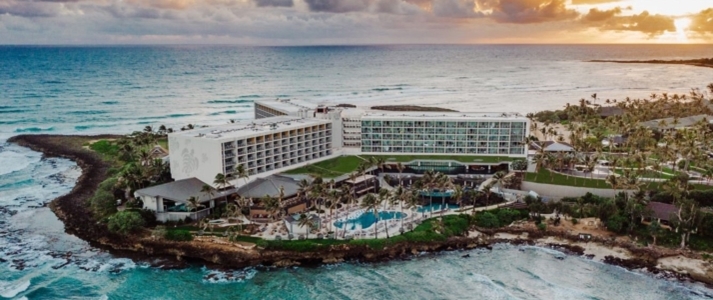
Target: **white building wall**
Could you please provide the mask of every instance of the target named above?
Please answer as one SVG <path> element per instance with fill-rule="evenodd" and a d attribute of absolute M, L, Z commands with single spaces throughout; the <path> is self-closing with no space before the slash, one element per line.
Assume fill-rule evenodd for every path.
<path fill-rule="evenodd" d="M 171 173 L 174 180 L 180 180 L 194 177 L 204 182 L 211 184 L 214 180 L 216 174 L 223 172 L 222 168 L 221 143 L 219 140 L 202 137 L 196 137 L 182 133 L 169 134 L 168 140 L 169 144 Z"/>

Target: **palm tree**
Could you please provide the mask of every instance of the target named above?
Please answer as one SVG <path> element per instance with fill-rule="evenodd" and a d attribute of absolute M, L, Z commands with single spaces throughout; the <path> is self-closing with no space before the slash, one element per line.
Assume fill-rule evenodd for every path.
<path fill-rule="evenodd" d="M 387 205 L 389 201 L 387 201 L 391 198 L 391 194 L 388 189 L 382 188 L 379 191 L 378 196 L 378 200 L 379 204 Z M 389 238 L 388 230 L 387 228 L 386 233 L 387 238 Z M 386 210 L 386 208 L 383 209 Z M 376 212 L 375 215 L 377 215 Z"/>
<path fill-rule="evenodd" d="M 396 168 L 398 172 L 399 176 L 399 186 L 402 186 L 402 177 L 401 177 L 404 170 L 405 170 L 405 166 L 400 162 L 399 161 L 396 165 Z"/>
<path fill-rule="evenodd" d="M 230 183 L 228 179 L 224 174 L 220 173 L 217 173 L 215 177 L 213 183 L 219 189 L 224 189 L 229 186 L 230 186 Z M 227 193 L 225 196 L 225 200 L 227 203 Z"/>
<path fill-rule="evenodd" d="M 243 214 L 241 207 L 234 203 L 230 203 L 226 205 L 226 210 L 224 214 L 225 217 L 230 219 L 231 218 L 235 218 L 239 219 Z M 242 221 L 240 221 L 238 227 L 239 225 L 238 236 L 242 231 Z"/>
<path fill-rule="evenodd" d="M 341 200 L 342 198 L 342 194 L 340 191 L 334 190 L 330 190 L 330 191 L 327 197 L 328 197 L 329 201 L 329 219 L 331 220 L 333 216 L 333 211 L 334 209 Z M 333 222 L 330 222 L 329 226 L 330 232 L 333 232 Z"/>
<path fill-rule="evenodd" d="M 441 211 L 442 211 L 447 207 L 445 203 L 445 197 L 446 193 L 444 191 L 449 188 L 451 188 L 453 184 L 452 183 L 450 177 L 442 173 L 437 173 L 436 185 L 439 189 L 441 192 L 442 203 L 441 204 Z"/>
<path fill-rule="evenodd" d="M 245 184 L 247 184 L 249 179 L 249 175 L 243 164 L 238 164 L 235 168 L 235 169 L 238 179 L 242 179 L 241 178 L 245 180 Z"/>
<path fill-rule="evenodd" d="M 204 206 L 204 205 L 200 203 L 198 198 L 194 196 L 190 196 L 186 201 L 186 206 L 189 211 L 196 211 L 200 208 Z"/>
<path fill-rule="evenodd" d="M 265 195 L 261 200 L 263 206 L 268 213 L 268 214 L 273 222 L 280 216 L 282 209 L 282 204 L 279 200 L 279 199 L 272 197 L 269 195 Z"/>
<path fill-rule="evenodd" d="M 502 184 L 507 174 L 506 172 L 502 171 L 497 171 L 493 176 L 491 182 L 495 186 L 496 186 L 500 189 L 502 189 Z"/>
<path fill-rule="evenodd" d="M 306 228 L 306 238 L 309 239 L 309 234 L 312 229 L 315 225 L 313 219 L 306 214 L 302 213 L 298 221 L 298 226 Z"/>
<path fill-rule="evenodd" d="M 456 184 L 454 187 L 454 190 L 451 196 L 452 199 L 457 203 L 459 207 L 462 207 L 463 202 L 465 193 L 461 185 Z"/>
<path fill-rule="evenodd" d="M 610 185 L 612 189 L 614 189 L 615 194 L 617 193 L 617 189 L 620 185 L 620 181 L 617 175 L 616 175 L 613 174 L 606 177 L 606 183 Z"/>
<path fill-rule="evenodd" d="M 490 198 L 492 191 L 490 190 L 494 187 L 493 186 L 492 182 L 489 183 L 483 187 L 483 191 L 485 195 L 486 199 L 486 207 L 488 207 L 490 203 Z"/>
<path fill-rule="evenodd" d="M 374 215 L 375 218 L 374 229 L 375 238 L 378 238 L 378 232 L 377 230 L 379 218 L 378 210 L 380 205 L 380 202 L 378 198 L 372 193 L 368 193 L 363 199 L 361 205 L 361 207 L 368 211 L 372 211 Z"/>
<path fill-rule="evenodd" d="M 411 210 L 413 211 L 415 207 L 416 208 L 421 205 L 421 200 L 419 196 L 419 192 L 416 190 L 411 190 L 410 192 L 408 191 L 404 193 L 404 201 L 407 209 Z M 423 217 L 423 213 L 422 211 L 422 215 Z M 402 221 L 402 225 L 403 227 L 403 223 Z"/>

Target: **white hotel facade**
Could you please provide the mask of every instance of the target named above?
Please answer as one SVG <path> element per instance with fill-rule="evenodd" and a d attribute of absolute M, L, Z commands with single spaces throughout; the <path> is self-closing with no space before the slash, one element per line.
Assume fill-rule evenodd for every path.
<path fill-rule="evenodd" d="M 170 163 L 172 176 L 176 180 L 195 178 L 211 185 L 217 173 L 232 175 L 230 182 L 239 187 L 247 182 L 234 175 L 235 166 L 242 164 L 248 172 L 251 180 L 342 155 L 376 154 L 407 155 L 443 155 L 445 161 L 451 155 L 527 157 L 527 145 L 522 143 L 529 134 L 529 120 L 522 115 L 511 113 L 419 112 L 394 112 L 367 110 L 351 107 L 326 106 L 298 100 L 255 101 L 255 120 L 196 129 L 169 134 Z"/>

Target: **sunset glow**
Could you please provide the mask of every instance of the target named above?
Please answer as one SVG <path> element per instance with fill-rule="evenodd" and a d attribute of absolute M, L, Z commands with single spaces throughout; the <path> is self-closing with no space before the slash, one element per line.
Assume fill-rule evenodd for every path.
<path fill-rule="evenodd" d="M 0 0 L 0 44 L 41 44 L 194 43 L 260 44 L 271 45 L 324 44 L 458 43 L 713 43 L 713 1 L 695 0 L 390 0 L 250 0 L 228 1 L 202 0 L 58 0 L 46 1 Z"/>

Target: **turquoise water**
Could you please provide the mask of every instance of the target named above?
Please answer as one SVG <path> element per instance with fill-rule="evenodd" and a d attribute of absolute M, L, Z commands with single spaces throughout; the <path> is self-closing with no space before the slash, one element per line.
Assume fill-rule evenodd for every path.
<path fill-rule="evenodd" d="M 432 197 L 436 198 L 449 197 L 454 193 L 450 191 L 433 191 L 431 192 L 422 192 L 419 194 L 423 197 Z"/>
<path fill-rule="evenodd" d="M 0 46 L 0 242 L 0 299 L 226 299 L 689 299 L 710 299 L 712 290 L 696 285 L 685 285 L 574 257 L 556 259 L 562 254 L 539 248 L 497 247 L 492 251 L 454 252 L 380 264 L 351 263 L 315 268 L 217 270 L 199 265 L 180 271 L 163 271 L 141 262 L 111 255 L 65 233 L 54 215 L 45 206 L 46 202 L 70 191 L 81 173 L 72 161 L 43 158 L 40 154 L 5 142 L 11 135 L 54 133 L 70 134 L 125 133 L 141 129 L 147 125 L 179 128 L 189 123 L 201 125 L 223 124 L 232 119 L 251 119 L 255 99 L 290 98 L 329 103 L 434 105 L 460 110 L 529 112 L 558 108 L 597 92 L 600 98 L 648 97 L 650 93 L 686 93 L 692 88 L 702 88 L 713 79 L 713 69 L 663 65 L 596 64 L 583 62 L 592 59 L 687 59 L 711 56 L 713 45 L 543 46 L 500 45 L 490 46 L 258 47 L 202 46 L 42 47 Z M 463 253 L 471 253 L 471 259 L 459 258 Z"/>
<path fill-rule="evenodd" d="M 372 226 L 376 222 L 376 218 L 373 212 L 369 211 L 361 214 L 360 216 L 356 218 L 351 220 L 347 220 L 346 222 L 338 221 L 334 223 L 335 227 L 342 229 L 345 225 L 350 230 L 365 228 Z M 395 219 L 401 219 L 407 216 L 405 213 L 390 211 L 380 211 L 378 215 L 379 215 L 379 222 L 384 221 Z"/>

